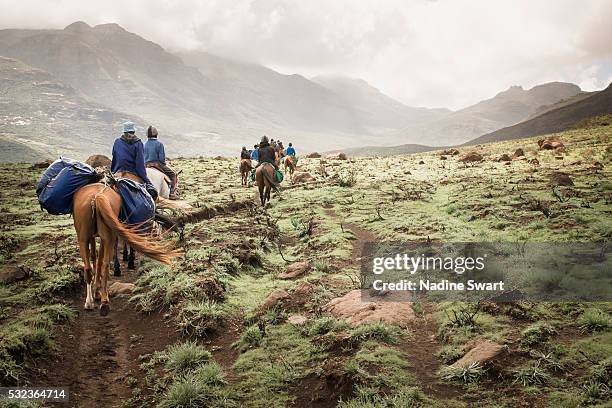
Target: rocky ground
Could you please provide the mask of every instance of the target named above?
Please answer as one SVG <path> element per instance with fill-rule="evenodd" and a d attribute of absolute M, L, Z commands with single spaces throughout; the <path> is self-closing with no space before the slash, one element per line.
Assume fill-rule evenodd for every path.
<path fill-rule="evenodd" d="M 176 159 L 171 163 L 181 172 L 182 195 L 196 207 L 182 218 L 184 227 L 170 235 L 186 253 L 170 268 L 139 257 L 137 269 L 112 280 L 135 284 L 111 299 L 111 313 L 105 318 L 83 310 L 84 292 L 71 217 L 51 216 L 39 210 L 33 188 L 42 170 L 19 164 L 0 166 L 4 187 L 0 195 L 0 254 L 2 261 L 0 296 L 0 380 L 2 384 L 67 385 L 71 390 L 71 406 L 252 407 L 431 407 L 604 406 L 609 401 L 612 340 L 611 303 L 537 303 L 493 304 L 383 302 L 373 297 L 364 303 L 358 295 L 360 260 L 365 242 L 394 240 L 547 242 L 608 241 L 612 236 L 611 126 L 603 124 L 558 134 L 539 143 L 537 138 L 414 155 L 367 159 L 301 158 L 292 184 L 288 177 L 265 209 L 258 205 L 254 186 L 241 187 L 237 159 Z"/>

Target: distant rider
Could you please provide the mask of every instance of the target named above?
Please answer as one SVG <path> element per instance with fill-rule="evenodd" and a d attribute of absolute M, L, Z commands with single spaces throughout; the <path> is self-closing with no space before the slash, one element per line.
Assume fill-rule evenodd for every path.
<path fill-rule="evenodd" d="M 296 156 L 296 153 L 294 147 L 293 147 L 291 142 L 290 142 L 287 149 L 286 148 L 285 154 L 288 156 Z"/>
<path fill-rule="evenodd" d="M 173 200 L 179 199 L 176 193 L 177 179 L 177 175 L 166 163 L 165 150 L 164 146 L 158 139 L 158 132 L 156 128 L 150 125 L 147 130 L 147 141 L 144 145 L 144 154 L 146 166 L 155 168 L 164 173 L 170 180 L 170 189 L 169 198 Z"/>
<path fill-rule="evenodd" d="M 254 165 L 257 165 L 259 158 L 258 145 L 256 144 L 255 143 L 253 151 L 251 153 L 251 159 Z"/>
<path fill-rule="evenodd" d="M 245 146 L 243 146 L 241 152 L 241 161 L 242 159 L 246 159 L 250 160 L 251 159 L 251 155 L 249 151 L 247 150 Z"/>
<path fill-rule="evenodd" d="M 150 195 L 157 200 L 157 192 L 153 186 L 146 173 L 144 155 L 144 149 L 143 144 L 139 138 L 135 135 L 135 126 L 133 122 L 125 122 L 123 125 L 123 133 L 121 137 L 117 138 L 114 142 L 112 150 L 112 155 L 111 172 L 117 177 L 121 177 L 123 173 L 129 173 L 141 179 Z"/>

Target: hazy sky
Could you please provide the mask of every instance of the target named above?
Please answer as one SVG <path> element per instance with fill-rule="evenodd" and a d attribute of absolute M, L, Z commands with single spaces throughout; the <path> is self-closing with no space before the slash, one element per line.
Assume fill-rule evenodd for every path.
<path fill-rule="evenodd" d="M 340 74 L 363 78 L 386 93 L 410 105 L 460 108 L 490 96 L 512 85 L 522 85 L 527 88 L 539 83 L 557 80 L 574 82 L 587 90 L 601 89 L 612 82 L 612 0 L 285 0 L 47 0 L 0 0 L 0 28 L 61 28 L 76 20 L 82 20 L 92 25 L 115 21 L 127 29 L 170 49 L 199 49 L 223 56 L 264 64 L 285 73 L 299 73 L 309 77 L 318 74 Z"/>

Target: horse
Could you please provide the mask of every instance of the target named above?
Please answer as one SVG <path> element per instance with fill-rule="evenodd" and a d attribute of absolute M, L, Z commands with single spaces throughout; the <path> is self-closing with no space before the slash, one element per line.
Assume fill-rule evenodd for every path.
<path fill-rule="evenodd" d="M 240 171 L 241 175 L 242 185 L 245 186 L 248 184 L 248 178 L 250 173 L 252 169 L 252 164 L 250 159 L 241 159 L 240 166 Z"/>
<path fill-rule="evenodd" d="M 171 260 L 180 255 L 180 251 L 171 249 L 168 244 L 156 242 L 150 237 L 139 234 L 137 228 L 128 227 L 122 224 L 118 218 L 121 207 L 121 197 L 113 188 L 101 183 L 95 183 L 83 187 L 76 192 L 73 198 L 73 217 L 80 253 L 84 266 L 84 277 L 87 288 L 86 300 L 84 306 L 85 310 L 94 310 L 94 295 L 99 289 L 101 302 L 99 312 L 101 316 L 106 316 L 110 310 L 108 290 L 108 280 L 110 269 L 110 263 L 113 257 L 118 236 L 127 242 L 138 251 L 164 264 L 170 264 Z M 100 246 L 96 256 L 96 237 L 100 237 Z"/>
<path fill-rule="evenodd" d="M 292 176 L 296 168 L 296 160 L 294 156 L 286 156 L 284 160 L 284 168 L 286 173 L 287 173 L 287 169 L 289 169 L 289 174 Z"/>
<path fill-rule="evenodd" d="M 256 169 L 256 183 L 258 187 L 261 202 L 262 206 L 265 205 L 266 201 L 270 202 L 270 191 L 272 188 L 276 188 L 274 180 L 275 170 L 274 166 L 269 163 L 263 163 Z"/>

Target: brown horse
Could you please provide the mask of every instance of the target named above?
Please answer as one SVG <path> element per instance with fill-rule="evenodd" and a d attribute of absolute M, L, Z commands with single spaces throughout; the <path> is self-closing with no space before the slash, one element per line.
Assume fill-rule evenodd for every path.
<path fill-rule="evenodd" d="M 262 206 L 265 205 L 266 201 L 270 202 L 270 191 L 272 188 L 276 189 L 274 178 L 275 169 L 273 165 L 269 163 L 262 163 L 257 167 L 256 174 L 256 183 L 258 187 L 261 202 Z"/>
<path fill-rule="evenodd" d="M 249 159 L 241 159 L 240 166 L 240 170 L 242 182 L 242 185 L 246 186 L 248 183 L 248 178 L 252 168 L 251 160 Z"/>
<path fill-rule="evenodd" d="M 117 236 L 122 238 L 138 251 L 165 264 L 169 264 L 172 259 L 180 255 L 180 251 L 174 250 L 167 244 L 155 242 L 151 237 L 139 235 L 136 228 L 131 228 L 122 224 L 118 218 L 121 206 L 121 199 L 118 193 L 110 187 L 100 183 L 94 183 L 86 186 L 78 190 L 73 196 L 73 216 L 80 254 L 84 264 L 84 276 L 87 287 L 87 295 L 85 303 L 85 310 L 92 310 L 94 306 L 94 294 L 99 289 L 101 298 L 100 313 L 103 317 L 110 311 L 108 289 L 108 282 L 110 263 L 114 255 Z M 100 237 L 100 247 L 96 258 L 96 236 Z"/>
<path fill-rule="evenodd" d="M 296 161 L 294 156 L 286 156 L 284 160 L 284 166 L 285 172 L 286 174 L 288 169 L 289 171 L 290 176 L 292 176 L 296 168 Z"/>

